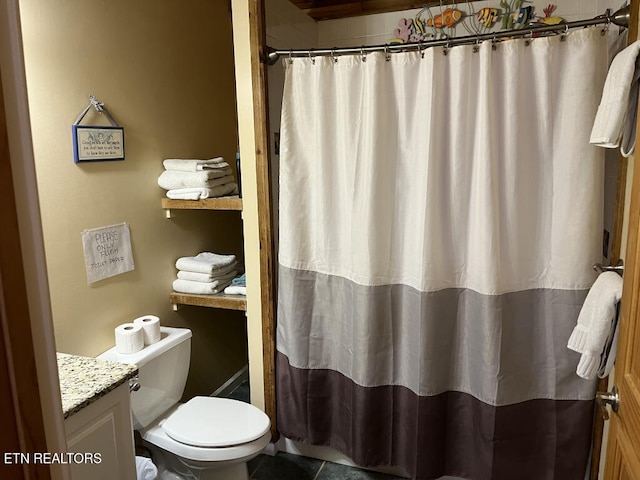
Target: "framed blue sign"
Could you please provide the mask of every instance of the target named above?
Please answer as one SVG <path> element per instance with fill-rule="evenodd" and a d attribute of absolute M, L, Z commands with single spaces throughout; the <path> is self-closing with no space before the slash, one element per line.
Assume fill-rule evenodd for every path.
<path fill-rule="evenodd" d="M 72 125 L 74 162 L 111 161 L 124 160 L 124 128 L 117 126 L 90 126 Z"/>
<path fill-rule="evenodd" d="M 72 126 L 74 163 L 86 162 L 124 160 L 124 128 L 118 125 L 115 120 L 104 106 L 104 104 L 96 99 L 93 95 L 89 95 L 90 103 L 78 117 Z M 84 126 L 80 124 L 83 119 L 89 111 L 93 106 L 98 114 L 104 114 L 111 124 L 111 126 Z"/>

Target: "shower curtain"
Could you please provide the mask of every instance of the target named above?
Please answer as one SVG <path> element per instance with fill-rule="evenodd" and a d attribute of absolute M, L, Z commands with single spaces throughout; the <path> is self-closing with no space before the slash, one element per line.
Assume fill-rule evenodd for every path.
<path fill-rule="evenodd" d="M 608 67 L 607 37 L 596 27 L 557 36 L 391 54 L 287 59 L 281 130 L 279 289 L 277 340 L 277 425 L 283 436 L 310 444 L 335 447 L 363 466 L 396 465 L 418 480 L 448 475 L 475 480 L 583 480 L 588 460 L 595 384 L 574 374 L 579 356 L 565 347 L 594 276 L 592 265 L 602 260 L 603 152 L 587 143 Z"/>

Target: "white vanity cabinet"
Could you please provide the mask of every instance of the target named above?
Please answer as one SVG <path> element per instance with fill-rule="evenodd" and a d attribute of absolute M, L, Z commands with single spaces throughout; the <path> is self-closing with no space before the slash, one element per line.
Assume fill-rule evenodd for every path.
<path fill-rule="evenodd" d="M 65 426 L 67 441 L 67 451 L 74 456 L 69 455 L 72 480 L 136 480 L 135 456 L 128 382 L 115 389 L 65 420 Z"/>
<path fill-rule="evenodd" d="M 69 464 L 72 480 L 136 480 L 135 451 L 131 415 L 129 382 L 137 373 L 137 366 L 127 365 L 64 354 L 58 354 L 58 361 L 67 445 L 67 452 L 63 462 Z"/>

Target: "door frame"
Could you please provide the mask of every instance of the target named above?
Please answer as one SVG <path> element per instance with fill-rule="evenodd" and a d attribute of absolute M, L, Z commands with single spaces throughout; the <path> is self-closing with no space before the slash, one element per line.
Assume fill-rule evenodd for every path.
<path fill-rule="evenodd" d="M 634 355 L 638 355 L 636 347 L 632 342 L 637 342 L 638 334 L 637 330 L 640 325 L 640 165 L 634 165 L 625 266 L 619 337 L 614 384 L 620 388 L 620 412 L 611 414 L 605 462 L 605 479 L 640 479 L 640 454 L 637 450 L 638 441 L 640 441 L 640 413 L 637 409 L 638 405 L 632 398 L 640 398 L 637 392 L 627 391 L 629 382 L 625 378 Z M 623 438 L 623 442 L 618 442 L 618 437 Z M 628 448 L 635 443 L 636 448 Z"/>
<path fill-rule="evenodd" d="M 619 154 L 618 165 L 618 176 L 616 188 L 616 202 L 614 214 L 614 223 L 612 235 L 611 263 L 615 265 L 624 256 L 622 251 L 627 190 L 627 175 L 629 164 L 628 159 Z M 603 448 L 606 449 L 603 436 L 605 432 L 605 417 L 602 409 L 596 408 L 594 413 L 593 428 L 592 457 L 589 480 L 598 480 L 600 471 Z M 627 44 L 633 43 L 638 37 L 638 25 L 640 0 L 630 0 L 630 19 Z M 609 387 L 610 377 L 598 380 L 597 391 L 607 391 Z"/>
<path fill-rule="evenodd" d="M 640 394 L 637 390 L 638 372 L 630 372 L 633 363 L 638 364 L 640 336 L 638 330 L 640 326 L 640 165 L 634 160 L 633 176 L 631 184 L 631 197 L 629 212 L 623 292 L 621 306 L 618 349 L 613 384 L 620 388 L 620 411 L 611 413 L 605 460 L 604 478 L 608 480 L 629 479 L 640 479 L 640 453 L 637 446 L 640 441 Z M 630 42 L 637 39 L 640 5 L 640 0 L 631 0 Z M 640 135 L 640 121 L 636 126 L 636 143 Z M 602 390 L 609 389 L 607 384 Z"/>
<path fill-rule="evenodd" d="M 6 0 L 0 4 L 0 74 L 1 78 L 0 149 L 0 215 L 6 227 L 0 238 L 0 320 L 2 332 L 2 364 L 6 373 L 4 386 L 11 395 L 3 398 L 2 408 L 12 408 L 16 419 L 4 424 L 17 434 L 16 452 L 52 452 L 63 453 L 67 451 L 57 366 L 56 354 L 47 277 L 30 127 L 18 0 Z M 60 464 L 47 466 L 28 464 L 23 466 L 21 474 L 32 479 L 70 479 L 68 466 Z"/>
<path fill-rule="evenodd" d="M 267 64 L 265 60 L 266 44 L 266 28 L 264 0 L 231 0 L 232 7 L 234 55 L 235 61 L 239 143 L 243 189 L 244 250 L 247 273 L 247 322 L 251 402 L 262 408 L 270 418 L 272 439 L 274 443 L 278 438 L 276 419 L 275 375 L 276 289 L 275 247 L 273 227 L 273 205 L 271 176 L 268 107 Z"/>

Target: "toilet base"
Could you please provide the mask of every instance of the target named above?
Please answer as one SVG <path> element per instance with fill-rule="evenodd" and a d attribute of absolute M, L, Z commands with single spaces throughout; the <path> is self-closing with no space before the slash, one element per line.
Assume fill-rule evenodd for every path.
<path fill-rule="evenodd" d="M 158 468 L 158 480 L 249 480 L 248 470 L 246 461 L 232 462 L 214 462 L 210 465 L 204 466 L 202 462 L 192 462 L 187 459 L 181 458 L 157 446 L 143 440 L 144 445 L 151 451 L 153 461 Z"/>
<path fill-rule="evenodd" d="M 231 465 L 227 468 L 216 469 L 214 470 L 201 471 L 199 476 L 194 476 L 190 472 L 189 476 L 178 474 L 174 471 L 166 470 L 158 474 L 158 480 L 241 480 L 249 480 L 249 477 L 246 464 L 235 464 Z"/>

